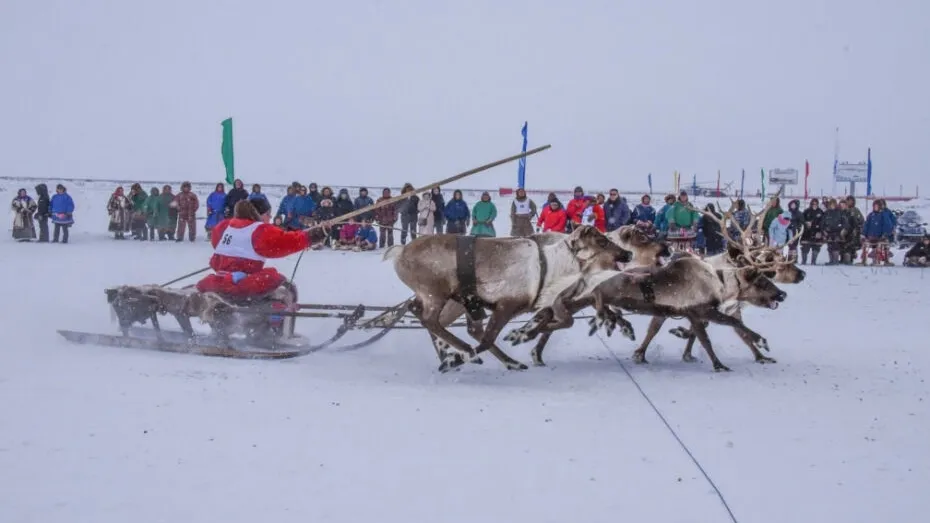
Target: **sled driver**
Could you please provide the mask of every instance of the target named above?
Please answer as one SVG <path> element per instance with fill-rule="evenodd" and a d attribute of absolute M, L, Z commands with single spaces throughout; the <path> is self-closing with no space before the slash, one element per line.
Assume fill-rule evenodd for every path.
<path fill-rule="evenodd" d="M 286 281 L 286 277 L 272 267 L 264 267 L 267 258 L 281 258 L 308 248 L 315 241 L 320 241 L 325 238 L 327 221 L 307 230 L 286 232 L 270 223 L 271 206 L 266 200 L 259 198 L 237 202 L 234 208 L 232 217 L 221 222 L 211 231 L 211 242 L 215 250 L 208 265 L 216 272 L 205 277 L 195 285 L 199 292 L 213 292 L 237 298 L 257 297 L 270 293 Z"/>

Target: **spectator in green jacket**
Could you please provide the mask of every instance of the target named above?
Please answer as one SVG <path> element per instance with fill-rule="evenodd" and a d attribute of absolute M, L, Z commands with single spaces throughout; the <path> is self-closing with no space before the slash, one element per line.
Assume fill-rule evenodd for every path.
<path fill-rule="evenodd" d="M 697 227 L 699 222 L 700 214 L 689 201 L 687 192 L 682 190 L 679 195 L 678 200 L 666 211 L 666 215 L 669 230 L 684 229 L 690 229 L 696 232 Z"/>

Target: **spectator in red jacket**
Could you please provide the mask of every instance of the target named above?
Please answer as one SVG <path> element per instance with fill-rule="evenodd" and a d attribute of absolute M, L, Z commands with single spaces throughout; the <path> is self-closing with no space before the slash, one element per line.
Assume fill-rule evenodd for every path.
<path fill-rule="evenodd" d="M 573 224 L 581 224 L 581 216 L 586 206 L 586 202 L 584 198 L 584 192 L 582 187 L 578 186 L 574 189 L 573 199 L 568 202 L 566 208 L 565 208 L 569 222 Z"/>
<path fill-rule="evenodd" d="M 561 207 L 561 202 L 557 199 L 551 201 L 542 211 L 537 222 L 537 226 L 542 228 L 542 232 L 555 232 L 566 233 L 567 212 Z"/>
<path fill-rule="evenodd" d="M 606 220 L 604 211 L 595 198 L 590 196 L 584 196 L 585 206 L 581 214 L 581 224 L 586 225 L 593 226 L 602 232 L 606 232 Z"/>

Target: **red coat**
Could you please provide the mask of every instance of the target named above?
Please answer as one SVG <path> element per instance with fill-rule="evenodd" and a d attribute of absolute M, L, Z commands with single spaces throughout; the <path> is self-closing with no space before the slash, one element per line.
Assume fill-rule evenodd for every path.
<path fill-rule="evenodd" d="M 568 220 L 576 223 L 580 223 L 582 213 L 587 205 L 587 201 L 582 198 L 572 198 L 567 204 L 565 210 L 568 216 Z"/>
<path fill-rule="evenodd" d="M 215 250 L 210 260 L 210 267 L 215 270 L 216 274 L 206 276 L 196 285 L 199 292 L 215 292 L 232 296 L 255 296 L 269 293 L 282 284 L 286 278 L 273 268 L 265 268 L 264 258 L 280 258 L 303 250 L 309 247 L 311 243 L 307 234 L 299 231 L 286 232 L 276 226 L 245 219 L 233 218 L 222 221 L 211 232 L 211 243 Z M 233 273 L 246 273 L 244 278 L 237 282 L 233 281 Z M 249 236 L 246 229 L 253 228 Z M 226 234 L 228 228 L 231 234 Z"/>
<path fill-rule="evenodd" d="M 542 211 L 536 225 L 543 227 L 543 232 L 559 232 L 564 233 L 565 231 L 567 220 L 567 214 L 564 209 L 560 208 L 554 211 L 547 205 Z"/>

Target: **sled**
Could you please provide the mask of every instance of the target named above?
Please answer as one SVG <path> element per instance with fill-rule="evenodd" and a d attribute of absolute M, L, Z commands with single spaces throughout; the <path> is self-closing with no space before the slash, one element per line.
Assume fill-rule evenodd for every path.
<path fill-rule="evenodd" d="M 693 233 L 689 230 L 680 230 L 678 231 L 668 231 L 665 240 L 672 252 L 682 252 L 695 253 L 694 245 L 696 237 L 696 233 Z"/>
<path fill-rule="evenodd" d="M 105 291 L 114 317 L 119 325 L 119 333 L 99 333 L 68 330 L 58 330 L 59 335 L 72 343 L 237 359 L 277 360 L 301 357 L 326 349 L 334 351 L 352 351 L 371 345 L 396 329 L 423 329 L 422 325 L 408 310 L 411 298 L 392 306 L 376 306 L 336 304 L 296 303 L 296 289 L 287 284 L 282 292 L 245 302 L 235 302 L 211 293 L 200 293 L 192 288 L 174 289 L 152 285 L 111 287 Z M 342 321 L 331 338 L 316 343 L 293 331 L 298 318 L 315 319 L 337 319 Z M 367 337 L 352 344 L 333 346 L 350 331 L 364 332 Z M 163 329 L 159 318 L 168 315 L 174 316 L 181 329 Z M 211 329 L 208 333 L 194 331 L 191 319 L 199 319 Z M 457 322 L 449 327 L 465 327 L 465 322 Z"/>

